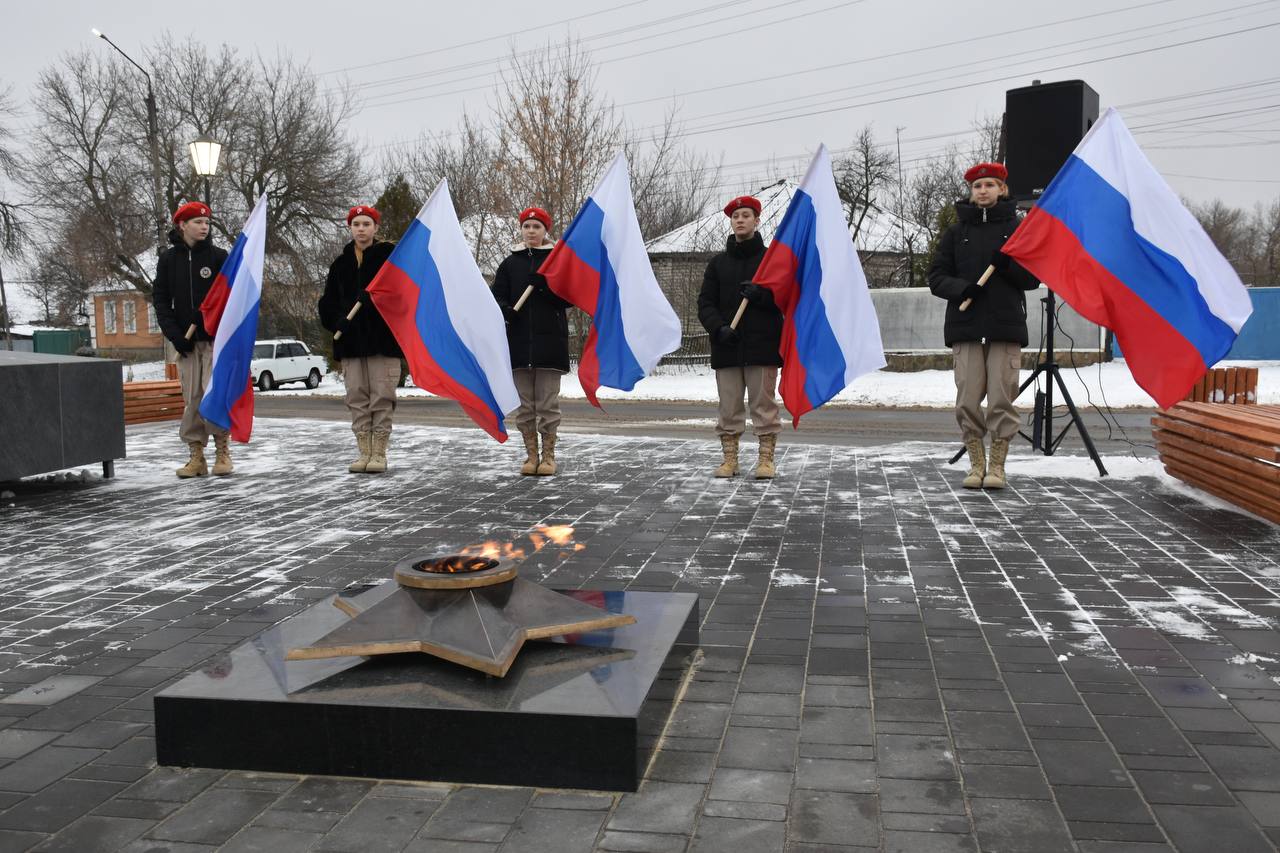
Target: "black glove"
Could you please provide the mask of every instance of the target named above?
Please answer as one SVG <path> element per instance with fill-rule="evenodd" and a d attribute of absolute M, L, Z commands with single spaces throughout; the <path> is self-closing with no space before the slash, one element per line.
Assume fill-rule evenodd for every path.
<path fill-rule="evenodd" d="M 714 334 L 715 343 L 719 345 L 734 345 L 738 343 L 739 336 L 735 329 L 728 325 L 723 325 Z"/>
<path fill-rule="evenodd" d="M 506 324 L 510 324 L 516 321 L 518 314 L 511 306 L 501 305 L 500 307 Z"/>
<path fill-rule="evenodd" d="M 194 340 L 184 337 L 180 337 L 171 341 L 174 347 L 180 355 L 185 355 L 194 351 L 195 345 Z"/>
<path fill-rule="evenodd" d="M 985 290 L 985 288 L 974 283 L 967 286 L 962 292 L 961 296 L 962 300 L 966 299 L 977 300 L 981 297 Z"/>
<path fill-rule="evenodd" d="M 772 305 L 774 301 L 772 293 L 769 289 L 748 281 L 743 283 L 740 292 L 741 296 L 752 304 L 758 307 L 767 307 Z"/>
<path fill-rule="evenodd" d="M 348 334 L 351 327 L 352 321 L 348 319 L 344 314 L 337 322 L 335 332 L 340 332 L 345 336 Z"/>
<path fill-rule="evenodd" d="M 532 286 L 536 292 L 547 292 L 548 286 L 545 277 L 536 273 L 530 273 L 527 278 L 526 283 L 526 287 Z"/>
<path fill-rule="evenodd" d="M 1008 270 L 1012 261 L 1011 257 L 997 249 L 992 255 L 990 261 L 990 265 L 995 267 L 997 271 L 1004 272 Z"/>

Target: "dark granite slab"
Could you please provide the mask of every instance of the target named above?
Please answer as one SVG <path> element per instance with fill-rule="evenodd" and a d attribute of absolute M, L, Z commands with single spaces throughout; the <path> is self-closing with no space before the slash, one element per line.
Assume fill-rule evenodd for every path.
<path fill-rule="evenodd" d="M 156 751 L 159 764 L 298 773 L 609 790 L 635 790 L 675 698 L 688 655 L 698 643 L 698 596 L 682 593 L 574 591 L 567 594 L 611 612 L 634 615 L 636 624 L 526 645 L 505 678 L 496 678 L 420 653 L 311 660 L 285 660 L 288 649 L 308 644 L 350 620 L 329 598 L 202 667 L 155 697 Z M 395 591 L 394 580 L 346 597 L 368 607 Z"/>
<path fill-rule="evenodd" d="M 0 350 L 0 482 L 91 463 L 103 462 L 108 475 L 113 460 L 125 457 L 121 363 L 115 360 L 5 351 Z"/>

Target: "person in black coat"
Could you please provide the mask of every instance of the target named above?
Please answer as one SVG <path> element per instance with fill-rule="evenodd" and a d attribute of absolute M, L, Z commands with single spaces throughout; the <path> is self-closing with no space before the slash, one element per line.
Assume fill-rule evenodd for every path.
<path fill-rule="evenodd" d="M 957 221 L 944 232 L 927 276 L 932 293 L 948 301 L 944 327 L 944 342 L 953 352 L 957 391 L 956 414 L 971 464 L 963 484 L 967 488 L 1002 488 L 1006 485 L 1005 464 L 1010 439 L 1018 432 L 1019 416 L 1014 404 L 1018 391 L 1021 350 L 1028 343 L 1025 292 L 1038 287 L 1038 280 L 1000 250 L 1019 222 L 1016 206 L 1008 197 L 1007 169 L 1000 163 L 979 163 L 965 173 L 972 197 L 955 205 Z M 983 286 L 976 284 L 989 265 L 996 269 Z M 990 458 L 986 458 L 983 438 L 992 435 Z M 984 396 L 988 404 L 984 414 L 982 406 Z"/>
<path fill-rule="evenodd" d="M 561 378 L 569 369 L 567 310 L 570 304 L 553 293 L 538 270 L 555 245 L 548 235 L 552 222 L 550 215 L 541 208 L 529 207 L 519 215 L 521 241 L 501 263 L 496 271 L 492 292 L 504 315 L 514 382 L 521 401 L 513 419 L 524 440 L 527 456 L 520 470 L 521 475 L 553 475 L 557 469 L 555 450 L 561 414 L 559 398 Z M 539 435 L 542 441 L 541 455 L 538 448 Z M 520 302 L 530 288 L 529 296 Z"/>
<path fill-rule="evenodd" d="M 386 470 L 386 458 L 400 373 L 401 350 L 390 329 L 366 290 L 394 249 L 395 243 L 377 240 L 380 213 L 370 205 L 360 205 L 350 209 L 346 219 L 352 239 L 330 266 L 323 295 L 318 306 L 321 323 L 328 330 L 342 335 L 334 340 L 334 359 L 340 360 L 346 399 L 360 456 L 347 467 L 351 473 L 380 473 Z M 348 320 L 348 315 L 358 301 L 361 309 Z"/>
<path fill-rule="evenodd" d="M 175 472 L 179 478 L 193 478 L 210 473 L 203 453 L 209 436 L 214 436 L 216 455 L 212 473 L 221 476 L 233 472 L 227 432 L 205 421 L 197 411 L 209 381 L 212 362 L 212 338 L 204 327 L 199 308 L 227 257 L 225 250 L 213 244 L 210 233 L 211 211 L 203 202 L 189 202 L 178 208 L 173 217 L 175 227 L 168 235 L 171 246 L 160 254 L 152 287 L 153 305 L 162 332 L 178 352 L 177 367 L 185 405 L 179 433 L 189 449 L 189 460 Z M 188 338 L 188 330 L 194 325 L 194 333 Z"/>
<path fill-rule="evenodd" d="M 711 365 L 715 369 L 719 401 L 717 433 L 721 437 L 723 460 L 715 472 L 716 477 L 733 477 L 738 471 L 739 439 L 745 428 L 746 412 L 743 402 L 745 393 L 759 445 L 759 457 L 755 472 L 756 478 L 771 478 L 775 475 L 774 452 L 781 425 L 776 395 L 778 371 L 783 364 L 779 349 L 784 319 L 769 290 L 751 282 L 765 254 L 765 245 L 758 232 L 761 203 L 752 196 L 741 196 L 730 201 L 723 209 L 732 226 L 725 251 L 710 259 L 698 298 L 699 318 L 711 341 Z M 732 322 L 745 299 L 746 307 L 736 325 Z"/>

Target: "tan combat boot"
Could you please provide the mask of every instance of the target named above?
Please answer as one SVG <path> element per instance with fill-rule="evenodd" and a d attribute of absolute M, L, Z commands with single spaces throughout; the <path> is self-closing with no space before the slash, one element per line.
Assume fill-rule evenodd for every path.
<path fill-rule="evenodd" d="M 734 477 L 738 471 L 739 435 L 722 435 L 721 438 L 723 459 L 721 464 L 715 469 L 714 476 L 718 478 Z"/>
<path fill-rule="evenodd" d="M 755 479 L 773 479 L 776 473 L 776 468 L 774 458 L 777 439 L 777 433 L 758 436 L 759 446 L 759 457 L 754 473 Z"/>
<path fill-rule="evenodd" d="M 530 476 L 538 474 L 539 460 L 538 435 L 535 429 L 531 427 L 520 431 L 524 441 L 527 457 L 520 469 L 520 474 L 524 476 Z"/>
<path fill-rule="evenodd" d="M 229 445 L 229 435 L 214 435 L 215 449 L 215 461 L 211 473 L 216 476 L 228 476 L 234 471 L 234 466 L 231 460 Z"/>
<path fill-rule="evenodd" d="M 977 489 L 982 487 L 986 473 L 986 465 L 984 445 L 981 437 L 974 437 L 965 441 L 965 447 L 968 453 L 970 462 L 970 468 L 963 481 L 963 488 Z"/>
<path fill-rule="evenodd" d="M 366 471 L 372 452 L 372 434 L 370 430 L 360 431 L 355 433 L 359 456 L 357 459 L 349 464 L 348 469 L 349 473 L 362 473 Z"/>
<path fill-rule="evenodd" d="M 384 473 L 387 469 L 387 451 L 389 442 L 390 432 L 372 432 L 371 439 L 371 451 L 369 460 L 365 468 L 365 473 Z"/>
<path fill-rule="evenodd" d="M 982 482 L 983 489 L 1000 489 L 1006 487 L 1005 463 L 1009 446 L 1009 439 L 992 439 L 990 458 L 986 474 Z"/>
<path fill-rule="evenodd" d="M 176 475 L 180 478 L 192 478 L 209 474 L 204 454 L 204 444 L 195 442 L 189 443 L 190 457 L 186 464 L 176 470 Z"/>
<path fill-rule="evenodd" d="M 555 458 L 555 448 L 557 440 L 556 432 L 543 432 L 542 437 L 542 453 L 536 469 L 537 475 L 542 476 L 554 475 L 557 470 L 557 464 Z"/>

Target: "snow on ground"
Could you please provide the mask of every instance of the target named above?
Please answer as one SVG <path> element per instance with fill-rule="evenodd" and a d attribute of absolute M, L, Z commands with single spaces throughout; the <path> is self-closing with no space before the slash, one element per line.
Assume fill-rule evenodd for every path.
<path fill-rule="evenodd" d="M 914 372 L 893 372 L 881 370 L 860 378 L 835 398 L 830 405 L 878 408 L 952 408 L 955 401 L 955 384 L 950 370 L 930 370 Z M 1062 374 L 1077 405 L 1086 407 L 1090 404 L 1115 408 L 1152 408 L 1155 403 L 1134 381 L 1124 360 L 1075 369 L 1063 369 Z M 642 400 L 715 402 L 716 388 L 712 369 L 708 366 L 695 367 L 660 367 L 656 373 L 639 382 L 630 393 L 602 387 L 598 396 L 603 400 L 635 399 Z M 1280 404 L 1280 361 L 1220 362 L 1217 367 L 1246 366 L 1259 368 L 1258 403 Z M 334 396 L 343 394 L 342 377 L 328 373 L 316 389 L 306 389 L 301 382 L 283 386 L 272 394 L 318 396 Z M 126 382 L 131 371 L 134 381 L 164 379 L 162 362 L 145 362 L 126 367 Z M 584 395 L 576 375 L 572 373 L 562 380 L 562 397 L 582 400 Z M 403 397 L 431 396 L 421 389 L 409 387 L 398 390 Z M 1022 380 L 1030 374 L 1023 371 Z"/>

